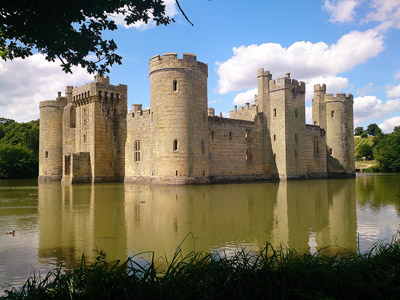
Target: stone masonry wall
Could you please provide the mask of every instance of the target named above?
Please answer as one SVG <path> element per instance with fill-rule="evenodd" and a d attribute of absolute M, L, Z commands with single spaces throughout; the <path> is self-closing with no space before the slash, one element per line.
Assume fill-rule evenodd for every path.
<path fill-rule="evenodd" d="M 326 147 L 326 142 L 325 131 L 318 126 L 306 125 L 306 150 L 305 157 L 307 164 L 307 178 L 320 177 L 327 177 Z"/>

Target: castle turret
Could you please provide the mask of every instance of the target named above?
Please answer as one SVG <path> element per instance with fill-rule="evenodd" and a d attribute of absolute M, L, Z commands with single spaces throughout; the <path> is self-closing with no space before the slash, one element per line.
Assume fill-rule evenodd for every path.
<path fill-rule="evenodd" d="M 354 130 L 353 115 L 353 95 L 347 95 L 343 93 L 338 93 L 335 98 L 333 94 L 326 94 L 326 85 L 314 85 L 314 97 L 312 106 L 313 124 L 319 126 L 326 131 L 327 156 L 328 160 L 327 165 L 328 173 L 335 174 L 343 173 L 354 174 L 355 165 L 354 156 L 354 149 L 353 134 Z"/>
<path fill-rule="evenodd" d="M 196 55 L 184 53 L 180 60 L 175 53 L 168 53 L 161 56 L 157 55 L 150 59 L 150 85 L 151 93 L 150 98 L 153 117 L 152 122 L 153 137 L 156 142 L 153 148 L 153 156 L 152 175 L 172 183 L 206 182 L 209 175 L 208 130 L 207 89 L 208 65 L 197 61 Z"/>
<path fill-rule="evenodd" d="M 272 148 L 274 155 L 279 175 L 282 179 L 297 178 L 305 177 L 307 170 L 306 166 L 305 125 L 305 83 L 290 79 L 290 75 L 288 72 L 284 78 L 279 78 L 276 83 L 274 79 L 269 82 L 270 94 L 270 113 L 268 122 L 270 130 Z"/>
<path fill-rule="evenodd" d="M 271 115 L 270 114 L 269 108 L 269 83 L 272 78 L 272 74 L 268 71 L 264 71 L 264 67 L 257 70 L 257 71 L 258 93 L 256 98 L 257 100 L 258 111 L 263 113 L 267 116 Z"/>
<path fill-rule="evenodd" d="M 60 181 L 62 176 L 63 160 L 62 152 L 63 140 L 62 131 L 63 109 L 66 104 L 66 98 L 61 96 L 59 92 L 57 100 L 42 101 L 39 106 L 40 110 L 39 150 L 39 175 L 38 179 L 39 183 L 44 183 L 54 181 Z"/>

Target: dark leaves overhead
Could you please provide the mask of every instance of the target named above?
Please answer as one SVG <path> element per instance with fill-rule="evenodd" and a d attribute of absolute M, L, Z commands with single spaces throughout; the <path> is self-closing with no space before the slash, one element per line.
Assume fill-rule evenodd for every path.
<path fill-rule="evenodd" d="M 70 0 L 66 1 L 48 0 L 3 0 L 0 9 L 0 56 L 5 60 L 19 57 L 24 58 L 30 56 L 34 49 L 45 55 L 47 60 L 53 61 L 57 58 L 61 60 L 63 70 L 70 73 L 73 66 L 81 66 L 87 69 L 89 73 L 105 74 L 114 63 L 121 64 L 121 56 L 115 53 L 117 46 L 113 39 L 107 40 L 102 37 L 103 32 L 117 29 L 115 22 L 108 18 L 109 15 L 119 13 L 124 15 L 125 20 L 128 25 L 140 21 L 148 22 L 152 18 L 157 25 L 167 25 L 174 20 L 165 15 L 165 6 L 162 0 L 134 0 L 130 1 L 116 0 Z"/>

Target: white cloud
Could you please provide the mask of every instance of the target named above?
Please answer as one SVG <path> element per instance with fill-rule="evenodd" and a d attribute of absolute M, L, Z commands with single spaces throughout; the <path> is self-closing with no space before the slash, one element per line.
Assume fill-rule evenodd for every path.
<path fill-rule="evenodd" d="M 400 99 L 389 100 L 384 103 L 379 99 L 375 96 L 366 96 L 362 97 L 358 97 L 354 99 L 354 117 L 355 127 L 362 123 L 368 120 L 378 118 L 384 117 L 384 116 L 400 110 Z"/>
<path fill-rule="evenodd" d="M 214 100 L 208 101 L 209 106 L 211 104 L 221 103 L 222 101 L 222 99 L 218 99 Z"/>
<path fill-rule="evenodd" d="M 382 123 L 378 125 L 382 130 L 383 132 L 388 133 L 392 132 L 395 126 L 400 126 L 400 116 L 396 116 L 389 119 L 387 119 Z"/>
<path fill-rule="evenodd" d="M 353 21 L 355 16 L 355 8 L 360 5 L 362 1 L 358 0 L 325 0 L 323 8 L 324 9 L 331 15 L 329 21 L 334 23 L 337 22 L 342 23 L 346 22 Z"/>
<path fill-rule="evenodd" d="M 306 124 L 312 124 L 312 107 L 310 106 L 305 108 L 306 118 Z"/>
<path fill-rule="evenodd" d="M 392 87 L 386 92 L 387 98 L 393 98 L 400 97 L 400 85 Z"/>
<path fill-rule="evenodd" d="M 72 68 L 73 74 L 65 74 L 61 69 L 59 61 L 51 62 L 46 61 L 43 55 L 36 54 L 28 58 L 24 59 L 19 58 L 6 62 L 0 59 L 0 117 L 10 118 L 19 121 L 27 121 L 39 118 L 39 102 L 43 100 L 54 100 L 57 96 L 58 91 L 64 92 L 67 85 L 80 85 L 93 79 L 92 75 L 89 75 L 83 68 Z"/>
<path fill-rule="evenodd" d="M 395 80 L 396 79 L 400 79 L 400 70 L 398 71 L 396 71 L 394 75 Z"/>
<path fill-rule="evenodd" d="M 369 84 L 361 88 L 357 89 L 357 94 L 361 96 L 364 96 L 368 94 L 372 91 L 373 84 L 371 81 Z"/>
<path fill-rule="evenodd" d="M 238 93 L 235 97 L 233 101 L 233 104 L 238 105 L 244 105 L 245 103 L 249 103 L 254 104 L 254 96 L 257 95 L 258 91 L 257 88 L 252 88 L 254 89 L 251 89 L 241 93 Z"/>
<path fill-rule="evenodd" d="M 335 83 L 341 87 L 348 86 L 347 78 L 337 77 L 337 74 L 350 70 L 357 65 L 363 63 L 369 59 L 378 55 L 384 48 L 383 37 L 375 30 L 369 30 L 364 32 L 353 31 L 341 37 L 336 44 L 328 45 L 323 42 L 315 43 L 300 41 L 302 42 L 296 42 L 287 48 L 282 47 L 280 44 L 266 43 L 259 45 L 242 46 L 233 48 L 233 56 L 225 62 L 218 63 L 217 74 L 219 75 L 218 88 L 218 92 L 223 94 L 233 91 L 237 91 L 256 87 L 256 75 L 257 69 L 263 67 L 274 75 L 274 78 L 283 76 L 287 71 L 291 72 L 293 78 L 304 81 L 308 83 L 316 82 L 317 79 L 324 78 L 329 79 L 331 83 Z"/>
<path fill-rule="evenodd" d="M 370 5 L 373 11 L 369 12 L 363 22 L 369 22 L 374 21 L 382 23 L 378 27 L 382 32 L 392 27 L 400 29 L 400 0 L 371 0 Z"/>
<path fill-rule="evenodd" d="M 155 27 L 156 24 L 153 19 L 151 19 L 146 23 L 142 21 L 139 21 L 133 24 L 127 25 L 124 19 L 125 17 L 124 15 L 120 14 L 110 14 L 109 16 L 117 25 L 122 26 L 128 29 L 129 28 L 135 28 L 139 30 L 145 30 L 150 28 Z M 165 15 L 170 17 L 174 17 L 178 12 L 175 4 L 175 0 L 164 0 L 165 8 Z"/>

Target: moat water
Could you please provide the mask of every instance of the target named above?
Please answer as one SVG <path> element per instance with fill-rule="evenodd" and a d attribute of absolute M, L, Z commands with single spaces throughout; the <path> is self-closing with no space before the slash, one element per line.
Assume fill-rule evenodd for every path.
<path fill-rule="evenodd" d="M 93 248 L 104 249 L 109 260 L 122 259 L 146 251 L 155 251 L 155 257 L 166 256 L 171 258 L 180 243 L 184 254 L 193 250 L 225 252 L 228 256 L 244 247 L 250 251 L 256 251 L 262 248 L 269 242 L 276 246 L 284 245 L 302 252 L 314 252 L 323 248 L 326 253 L 341 251 L 364 251 L 379 241 L 388 241 L 400 228 L 400 174 L 359 174 L 356 179 L 295 181 L 270 183 L 194 186 L 159 186 L 112 184 L 78 185 L 67 187 L 56 185 L 37 185 L 36 180 L 0 180 L 0 287 L 9 284 L 20 286 L 33 271 L 44 273 L 60 264 L 70 267 L 80 259 L 83 252 L 90 262 L 96 255 Z M 151 255 L 145 252 L 142 257 L 147 258 Z M 15 234 L 5 234 L 15 229 Z"/>

